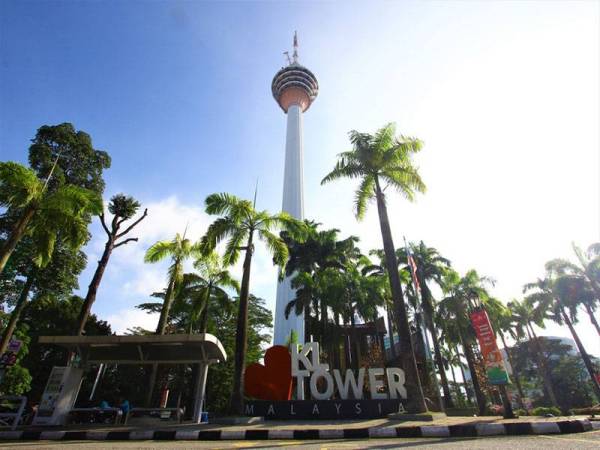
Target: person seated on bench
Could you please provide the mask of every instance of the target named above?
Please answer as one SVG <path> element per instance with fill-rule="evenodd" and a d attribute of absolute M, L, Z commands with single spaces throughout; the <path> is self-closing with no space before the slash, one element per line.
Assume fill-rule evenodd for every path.
<path fill-rule="evenodd" d="M 99 408 L 102 409 L 107 409 L 111 408 L 108 402 L 109 401 L 103 400 L 100 403 Z"/>
<path fill-rule="evenodd" d="M 128 400 L 122 397 L 120 397 L 119 400 L 119 406 L 121 409 L 123 413 L 123 417 L 126 417 L 131 408 L 130 404 Z"/>

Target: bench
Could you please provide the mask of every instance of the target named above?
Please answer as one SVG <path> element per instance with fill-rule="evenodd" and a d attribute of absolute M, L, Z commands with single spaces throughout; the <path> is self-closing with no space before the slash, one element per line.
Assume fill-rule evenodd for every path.
<path fill-rule="evenodd" d="M 120 424 L 123 413 L 121 409 L 116 407 L 104 408 L 95 407 L 93 408 L 74 408 L 69 411 L 67 422 L 69 424 L 116 424 L 114 425 Z"/>
<path fill-rule="evenodd" d="M 178 423 L 181 423 L 183 415 L 183 408 L 162 408 L 158 407 L 156 408 L 134 408 L 130 409 L 125 418 L 124 424 L 127 424 L 132 417 L 134 419 L 146 416 L 150 416 L 151 420 L 156 420 L 157 419 L 161 421 L 170 420 L 174 418 L 176 419 Z"/>
<path fill-rule="evenodd" d="M 0 398 L 0 426 L 7 426 L 11 428 L 11 430 L 15 430 L 17 426 L 21 423 L 24 410 L 27 403 L 27 398 L 23 396 L 4 396 Z"/>

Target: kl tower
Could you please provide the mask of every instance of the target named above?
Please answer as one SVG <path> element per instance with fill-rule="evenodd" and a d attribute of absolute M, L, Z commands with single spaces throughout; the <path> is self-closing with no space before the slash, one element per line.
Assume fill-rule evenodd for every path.
<path fill-rule="evenodd" d="M 291 61 L 288 55 L 288 65 L 277 72 L 272 82 L 272 93 L 276 101 L 287 116 L 286 144 L 282 210 L 297 219 L 304 220 L 303 177 L 303 141 L 302 137 L 303 123 L 303 114 L 310 106 L 318 94 L 318 81 L 312 72 L 298 63 L 298 47 L 297 36 L 295 32 L 293 44 L 293 55 Z M 290 337 L 292 330 L 297 334 L 298 343 L 305 343 L 304 314 L 298 315 L 292 310 L 286 320 L 285 310 L 288 303 L 295 298 L 295 291 L 291 287 L 291 278 L 286 278 L 283 282 L 279 283 L 277 291 L 275 311 L 274 334 L 273 345 L 285 345 Z"/>

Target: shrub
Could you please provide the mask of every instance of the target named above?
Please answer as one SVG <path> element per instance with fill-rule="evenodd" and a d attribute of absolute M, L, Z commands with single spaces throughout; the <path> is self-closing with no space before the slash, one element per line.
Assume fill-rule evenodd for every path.
<path fill-rule="evenodd" d="M 555 416 L 560 416 L 561 412 L 559 408 L 555 407 L 536 407 L 531 411 L 531 415 L 536 416 L 545 416 L 549 414 L 551 414 Z"/>
<path fill-rule="evenodd" d="M 528 411 L 525 409 L 519 408 L 514 410 L 514 413 L 519 416 L 524 416 L 529 415 Z"/>

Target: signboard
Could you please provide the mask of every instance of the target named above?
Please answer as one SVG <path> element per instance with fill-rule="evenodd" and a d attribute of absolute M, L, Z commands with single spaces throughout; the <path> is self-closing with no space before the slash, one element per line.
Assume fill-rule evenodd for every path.
<path fill-rule="evenodd" d="M 330 370 L 328 364 L 321 363 L 319 359 L 319 345 L 316 341 L 300 345 L 293 345 L 291 355 L 286 346 L 275 346 L 270 348 L 265 355 L 265 365 L 253 364 L 246 369 L 244 381 L 245 394 L 259 400 L 246 403 L 246 414 L 262 416 L 275 419 L 307 419 L 368 418 L 383 417 L 390 413 L 405 412 L 402 400 L 407 399 L 407 391 L 405 387 L 405 374 L 403 370 L 395 367 L 381 368 L 361 368 L 355 372 L 349 369 L 342 373 L 337 369 Z M 296 400 L 292 400 L 292 384 L 294 377 L 296 382 Z M 305 388 L 307 384 L 312 399 L 305 399 Z M 363 398 L 368 387 L 369 399 Z"/>
<path fill-rule="evenodd" d="M 496 343 L 496 338 L 488 316 L 486 310 L 482 308 L 474 311 L 470 314 L 471 322 L 477 337 L 484 362 L 489 383 L 493 385 L 501 385 L 509 383 L 509 379 L 502 355 Z"/>
<path fill-rule="evenodd" d="M 73 406 L 77 397 L 82 380 L 83 370 L 70 366 L 65 367 L 53 367 L 41 399 L 38 410 L 33 421 L 33 425 L 59 425 L 64 423 L 70 410 Z"/>
<path fill-rule="evenodd" d="M 13 366 L 16 362 L 18 353 L 22 345 L 22 341 L 15 339 L 11 339 L 8 344 L 7 349 L 0 357 L 0 367 L 8 367 Z"/>

